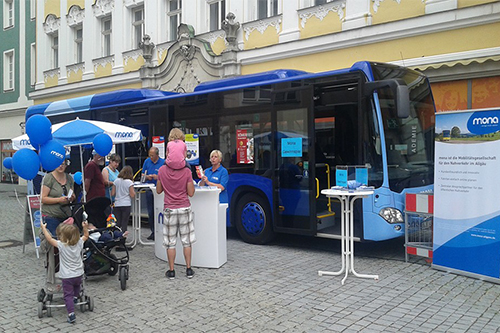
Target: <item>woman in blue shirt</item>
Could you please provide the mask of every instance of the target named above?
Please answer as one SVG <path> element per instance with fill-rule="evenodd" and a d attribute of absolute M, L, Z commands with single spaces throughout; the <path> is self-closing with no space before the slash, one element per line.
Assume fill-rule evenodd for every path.
<path fill-rule="evenodd" d="M 212 165 L 212 168 L 206 169 L 205 174 L 201 179 L 199 185 L 201 186 L 205 185 L 210 186 L 214 186 L 218 187 L 221 191 L 219 198 L 219 203 L 228 203 L 228 196 L 226 188 L 228 181 L 228 171 L 221 165 L 222 159 L 222 152 L 218 150 L 213 150 L 210 154 L 210 161 Z"/>

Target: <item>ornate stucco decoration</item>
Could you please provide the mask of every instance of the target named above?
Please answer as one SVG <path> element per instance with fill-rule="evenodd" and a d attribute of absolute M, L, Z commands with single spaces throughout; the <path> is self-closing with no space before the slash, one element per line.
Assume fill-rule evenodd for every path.
<path fill-rule="evenodd" d="M 373 2 L 373 10 L 376 14 L 378 10 L 378 7 L 381 5 L 379 4 L 385 0 L 372 0 Z M 399 5 L 401 2 L 401 0 L 392 0 L 398 3 Z"/>
<path fill-rule="evenodd" d="M 344 11 L 346 4 L 345 0 L 341 2 L 337 1 L 335 2 L 331 2 L 326 4 L 313 7 L 302 10 L 299 12 L 299 16 L 301 27 L 304 29 L 308 19 L 314 16 L 321 21 L 331 12 L 337 13 L 341 20 L 344 16 Z"/>
<path fill-rule="evenodd" d="M 144 0 L 124 0 L 124 3 L 125 7 L 130 8 L 132 8 L 143 4 L 144 2 Z"/>
<path fill-rule="evenodd" d="M 248 40 L 250 33 L 251 33 L 255 30 L 259 31 L 262 35 L 265 32 L 268 27 L 274 27 L 276 30 L 277 35 L 280 31 L 280 28 L 281 18 L 273 17 L 271 18 L 257 21 L 246 24 L 245 25 L 244 29 L 245 35 L 245 39 Z"/>
<path fill-rule="evenodd" d="M 113 11 L 115 4 L 114 0 L 97 0 L 95 4 L 92 6 L 95 17 L 100 18 L 109 15 Z"/>
<path fill-rule="evenodd" d="M 137 61 L 137 60 L 142 54 L 141 50 L 137 49 L 136 50 L 128 51 L 123 53 L 123 59 L 125 67 L 127 65 L 129 60 Z"/>
<path fill-rule="evenodd" d="M 226 39 L 227 43 L 226 51 L 236 51 L 238 50 L 237 41 L 237 31 L 238 31 L 240 27 L 240 23 L 239 22 L 235 22 L 235 17 L 234 13 L 230 12 L 226 15 L 226 19 L 222 22 L 222 28 L 224 31 L 226 35 Z"/>
<path fill-rule="evenodd" d="M 225 37 L 225 35 L 224 31 L 220 31 L 220 30 L 218 31 L 213 31 L 208 34 L 208 38 L 207 41 L 212 45 L 219 39 L 224 39 L 225 46 L 226 45 L 228 45 L 227 41 L 223 38 Z"/>
<path fill-rule="evenodd" d="M 98 69 L 100 65 L 102 67 L 104 68 L 108 65 L 106 64 L 111 64 L 111 66 L 114 66 L 114 55 L 111 56 L 94 59 L 92 60 L 95 73 Z"/>
<path fill-rule="evenodd" d="M 67 20 L 68 26 L 72 27 L 80 25 L 83 21 L 85 17 L 85 11 L 78 6 L 76 5 L 75 5 L 71 7 L 67 16 Z"/>
<path fill-rule="evenodd" d="M 72 73 L 76 74 L 79 71 L 84 72 L 85 70 L 85 63 L 83 62 L 81 63 L 79 63 L 66 66 L 66 68 L 67 76 L 68 76 Z"/>
<path fill-rule="evenodd" d="M 59 79 L 60 75 L 60 70 L 59 68 L 55 68 L 55 69 L 48 70 L 43 72 L 44 78 L 45 82 L 46 81 L 50 78 L 58 77 Z"/>
<path fill-rule="evenodd" d="M 46 19 L 45 23 L 43 23 L 43 28 L 45 33 L 48 34 L 52 34 L 58 31 L 60 27 L 60 18 L 58 18 L 54 15 L 53 14 L 49 14 Z"/>
<path fill-rule="evenodd" d="M 139 43 L 139 47 L 142 51 L 142 54 L 145 61 L 145 66 L 150 66 L 153 64 L 151 63 L 154 47 L 155 49 L 155 45 L 151 40 L 150 36 L 146 34 L 146 35 L 143 36 L 143 41 Z"/>

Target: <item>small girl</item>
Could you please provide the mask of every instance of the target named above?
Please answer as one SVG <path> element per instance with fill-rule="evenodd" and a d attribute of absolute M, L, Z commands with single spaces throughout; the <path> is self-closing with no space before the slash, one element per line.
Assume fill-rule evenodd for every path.
<path fill-rule="evenodd" d="M 56 230 L 57 240 L 55 240 L 47 229 L 47 223 L 41 223 L 42 230 L 48 242 L 53 246 L 58 248 L 60 265 L 58 276 L 62 281 L 64 300 L 68 315 L 68 323 L 73 323 L 77 320 L 74 311 L 74 305 L 78 298 L 80 293 L 80 287 L 82 283 L 82 279 L 84 272 L 84 266 L 81 253 L 85 242 L 89 236 L 88 225 L 87 221 L 82 221 L 83 235 L 81 238 L 77 225 L 63 223 L 59 224 Z"/>
<path fill-rule="evenodd" d="M 173 128 L 169 134 L 167 147 L 166 152 L 166 163 L 170 168 L 175 169 L 181 169 L 189 165 L 186 160 L 187 152 L 187 147 L 184 141 L 185 137 L 184 133 L 178 128 Z"/>
<path fill-rule="evenodd" d="M 115 202 L 113 212 L 116 218 L 116 222 L 118 226 L 125 233 L 127 232 L 127 228 L 129 219 L 131 213 L 132 199 L 135 198 L 135 193 L 133 185 L 133 171 L 131 167 L 127 165 L 123 167 L 114 183 L 111 194 L 115 197 Z"/>

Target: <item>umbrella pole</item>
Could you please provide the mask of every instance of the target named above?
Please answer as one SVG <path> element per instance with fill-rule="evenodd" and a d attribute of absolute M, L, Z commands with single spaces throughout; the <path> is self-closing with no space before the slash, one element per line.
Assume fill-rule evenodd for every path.
<path fill-rule="evenodd" d="M 79 145 L 80 154 L 80 158 L 82 174 L 82 182 L 83 198 L 83 202 L 86 203 L 86 198 L 85 181 L 84 173 L 83 158 L 82 145 Z"/>

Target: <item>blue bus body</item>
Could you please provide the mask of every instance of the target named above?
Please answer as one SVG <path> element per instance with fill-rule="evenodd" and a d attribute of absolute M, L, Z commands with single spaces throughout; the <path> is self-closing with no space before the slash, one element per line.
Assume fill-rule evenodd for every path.
<path fill-rule="evenodd" d="M 236 227 L 244 241 L 261 244 L 270 241 L 275 233 L 282 232 L 340 239 L 339 217 L 339 205 L 318 194 L 320 190 L 335 185 L 335 166 L 340 165 L 367 165 L 369 169 L 369 185 L 374 186 L 375 194 L 356 203 L 355 237 L 360 240 L 381 241 L 405 235 L 403 217 L 405 192 L 416 193 L 433 190 L 434 132 L 434 106 L 429 83 L 422 74 L 402 67 L 368 62 L 357 62 L 351 68 L 320 73 L 309 73 L 293 70 L 279 70 L 202 83 L 193 92 L 182 94 L 142 89 L 112 92 L 30 107 L 25 114 L 27 118 L 34 114 L 46 114 L 55 123 L 79 117 L 120 123 L 142 129 L 144 137 L 167 136 L 172 127 L 179 127 L 187 133 L 199 134 L 200 163 L 205 168 L 210 167 L 208 156 L 212 149 L 220 149 L 225 157 L 223 164 L 229 171 L 227 225 Z M 135 169 L 140 168 L 146 153 L 146 148 L 117 147 L 117 151 L 130 165 L 134 158 L 138 159 Z M 401 113 L 405 103 L 402 87 L 408 90 L 406 101 L 408 107 L 407 114 Z M 246 150 L 237 145 L 238 134 L 246 139 Z M 290 153 L 288 145 L 296 143 L 298 151 Z M 140 151 L 138 157 L 130 156 L 132 151 Z"/>

